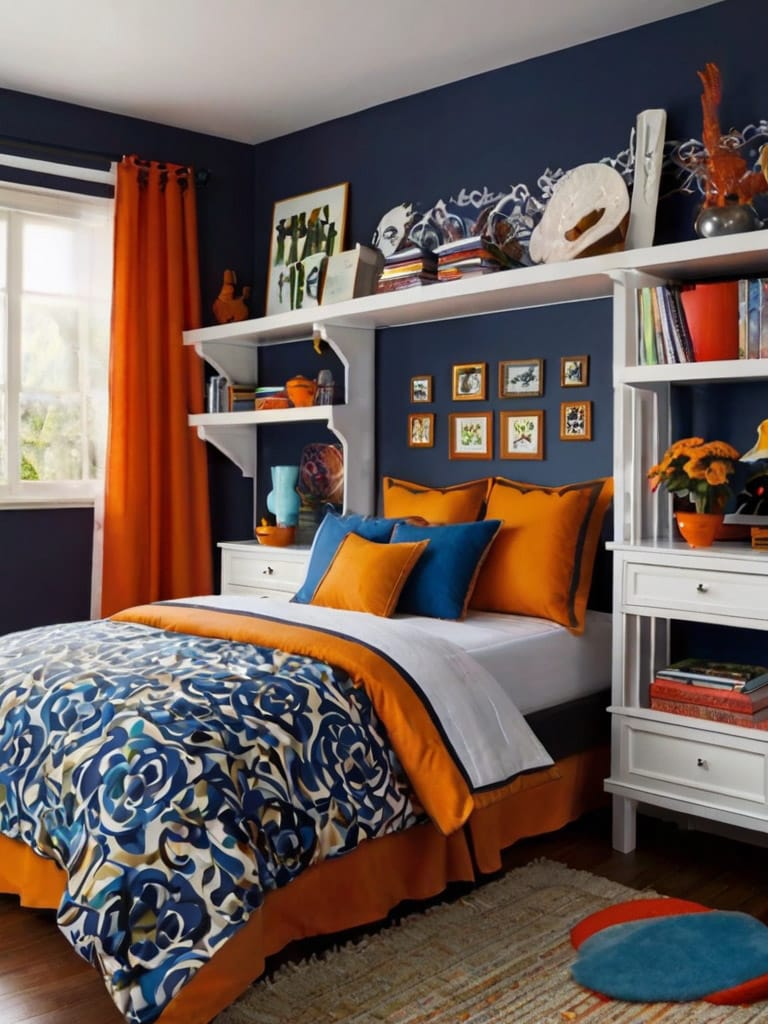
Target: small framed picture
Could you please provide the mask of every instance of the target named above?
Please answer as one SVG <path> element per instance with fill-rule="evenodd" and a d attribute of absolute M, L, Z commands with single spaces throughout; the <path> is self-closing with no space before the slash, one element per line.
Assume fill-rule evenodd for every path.
<path fill-rule="evenodd" d="M 416 376 L 411 378 L 411 390 L 410 397 L 412 403 L 428 403 L 432 401 L 432 376 L 426 375 L 421 376 Z"/>
<path fill-rule="evenodd" d="M 492 459 L 492 412 L 473 414 L 450 414 L 449 419 L 449 459 Z"/>
<path fill-rule="evenodd" d="M 411 414 L 408 418 L 408 441 L 409 447 L 433 447 L 434 443 L 434 422 L 435 418 L 434 414 Z"/>
<path fill-rule="evenodd" d="M 486 363 L 474 364 L 454 364 L 453 369 L 453 400 L 484 400 L 486 396 Z"/>
<path fill-rule="evenodd" d="M 588 385 L 589 358 L 588 355 L 561 357 L 561 387 L 582 387 Z"/>
<path fill-rule="evenodd" d="M 544 457 L 543 432 L 544 410 L 529 410 L 518 412 L 500 412 L 500 458 L 505 459 L 517 459 L 540 460 Z"/>
<path fill-rule="evenodd" d="M 533 396 L 541 396 L 543 392 L 543 359 L 530 359 L 527 360 L 503 361 L 499 363 L 499 397 L 506 398 Z"/>
<path fill-rule="evenodd" d="M 593 404 L 589 401 L 581 401 L 569 402 L 561 402 L 560 413 L 560 440 L 588 441 L 592 439 L 591 408 Z"/>

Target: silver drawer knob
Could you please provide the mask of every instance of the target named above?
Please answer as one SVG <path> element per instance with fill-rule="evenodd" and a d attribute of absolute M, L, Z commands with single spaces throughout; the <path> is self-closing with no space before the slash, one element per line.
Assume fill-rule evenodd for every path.
<path fill-rule="evenodd" d="M 704 593 L 708 591 L 708 586 L 702 583 L 699 583 L 696 588 L 697 592 L 702 593 Z"/>
<path fill-rule="evenodd" d="M 708 764 L 706 760 L 702 758 L 697 758 L 697 766 L 700 767 L 707 769 L 708 765 Z"/>
<path fill-rule="evenodd" d="M 262 570 L 262 574 L 267 575 L 271 575 L 275 572 L 271 566 L 268 566 Z"/>

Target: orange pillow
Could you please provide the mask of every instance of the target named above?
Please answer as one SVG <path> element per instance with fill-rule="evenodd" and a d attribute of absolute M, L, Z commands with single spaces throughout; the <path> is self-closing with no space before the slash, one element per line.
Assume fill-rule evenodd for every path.
<path fill-rule="evenodd" d="M 360 611 L 386 617 L 393 614 L 403 587 L 429 541 L 384 544 L 366 540 L 355 533 L 349 533 L 340 544 L 328 568 L 316 588 L 310 603 L 345 610 Z"/>
<path fill-rule="evenodd" d="M 604 517 L 613 495 L 613 479 L 606 478 L 552 488 L 495 478 L 492 483 L 486 513 L 487 518 L 501 519 L 503 524 L 480 571 L 470 608 L 541 617 L 560 623 L 575 633 L 583 632 L 594 563 Z"/>
<path fill-rule="evenodd" d="M 383 477 L 382 484 L 383 515 L 388 518 L 398 518 L 418 516 L 433 524 L 457 523 L 474 521 L 480 518 L 490 482 L 487 478 L 442 488 L 434 488 L 390 477 Z"/>

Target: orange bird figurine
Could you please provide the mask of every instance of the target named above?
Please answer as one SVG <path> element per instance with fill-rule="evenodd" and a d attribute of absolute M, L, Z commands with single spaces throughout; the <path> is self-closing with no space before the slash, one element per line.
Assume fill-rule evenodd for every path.
<path fill-rule="evenodd" d="M 213 304 L 213 312 L 217 322 L 221 324 L 241 321 L 247 319 L 249 314 L 247 303 L 252 289 L 247 286 L 243 287 L 240 297 L 235 295 L 237 280 L 235 271 L 227 269 L 224 273 L 222 286 L 218 295 Z"/>

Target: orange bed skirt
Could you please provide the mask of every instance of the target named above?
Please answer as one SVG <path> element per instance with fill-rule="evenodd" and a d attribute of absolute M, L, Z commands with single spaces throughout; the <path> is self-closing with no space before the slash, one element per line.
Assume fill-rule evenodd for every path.
<path fill-rule="evenodd" d="M 186 985 L 159 1018 L 160 1024 L 206 1024 L 241 994 L 264 969 L 265 959 L 297 939 L 332 933 L 380 920 L 402 900 L 436 897 L 449 883 L 470 881 L 501 866 L 501 851 L 520 839 L 558 829 L 604 801 L 602 782 L 608 771 L 608 748 L 600 748 L 564 759 L 557 764 L 557 779 L 551 771 L 542 772 L 542 785 L 531 784 L 496 803 L 474 812 L 466 828 L 446 837 L 428 823 L 369 842 L 341 858 L 329 860 L 310 869 L 286 887 L 268 894 L 262 907 L 247 922 Z M 56 908 L 64 888 L 64 872 L 19 842 L 0 835 L 0 891 L 18 895 L 25 906 Z"/>

